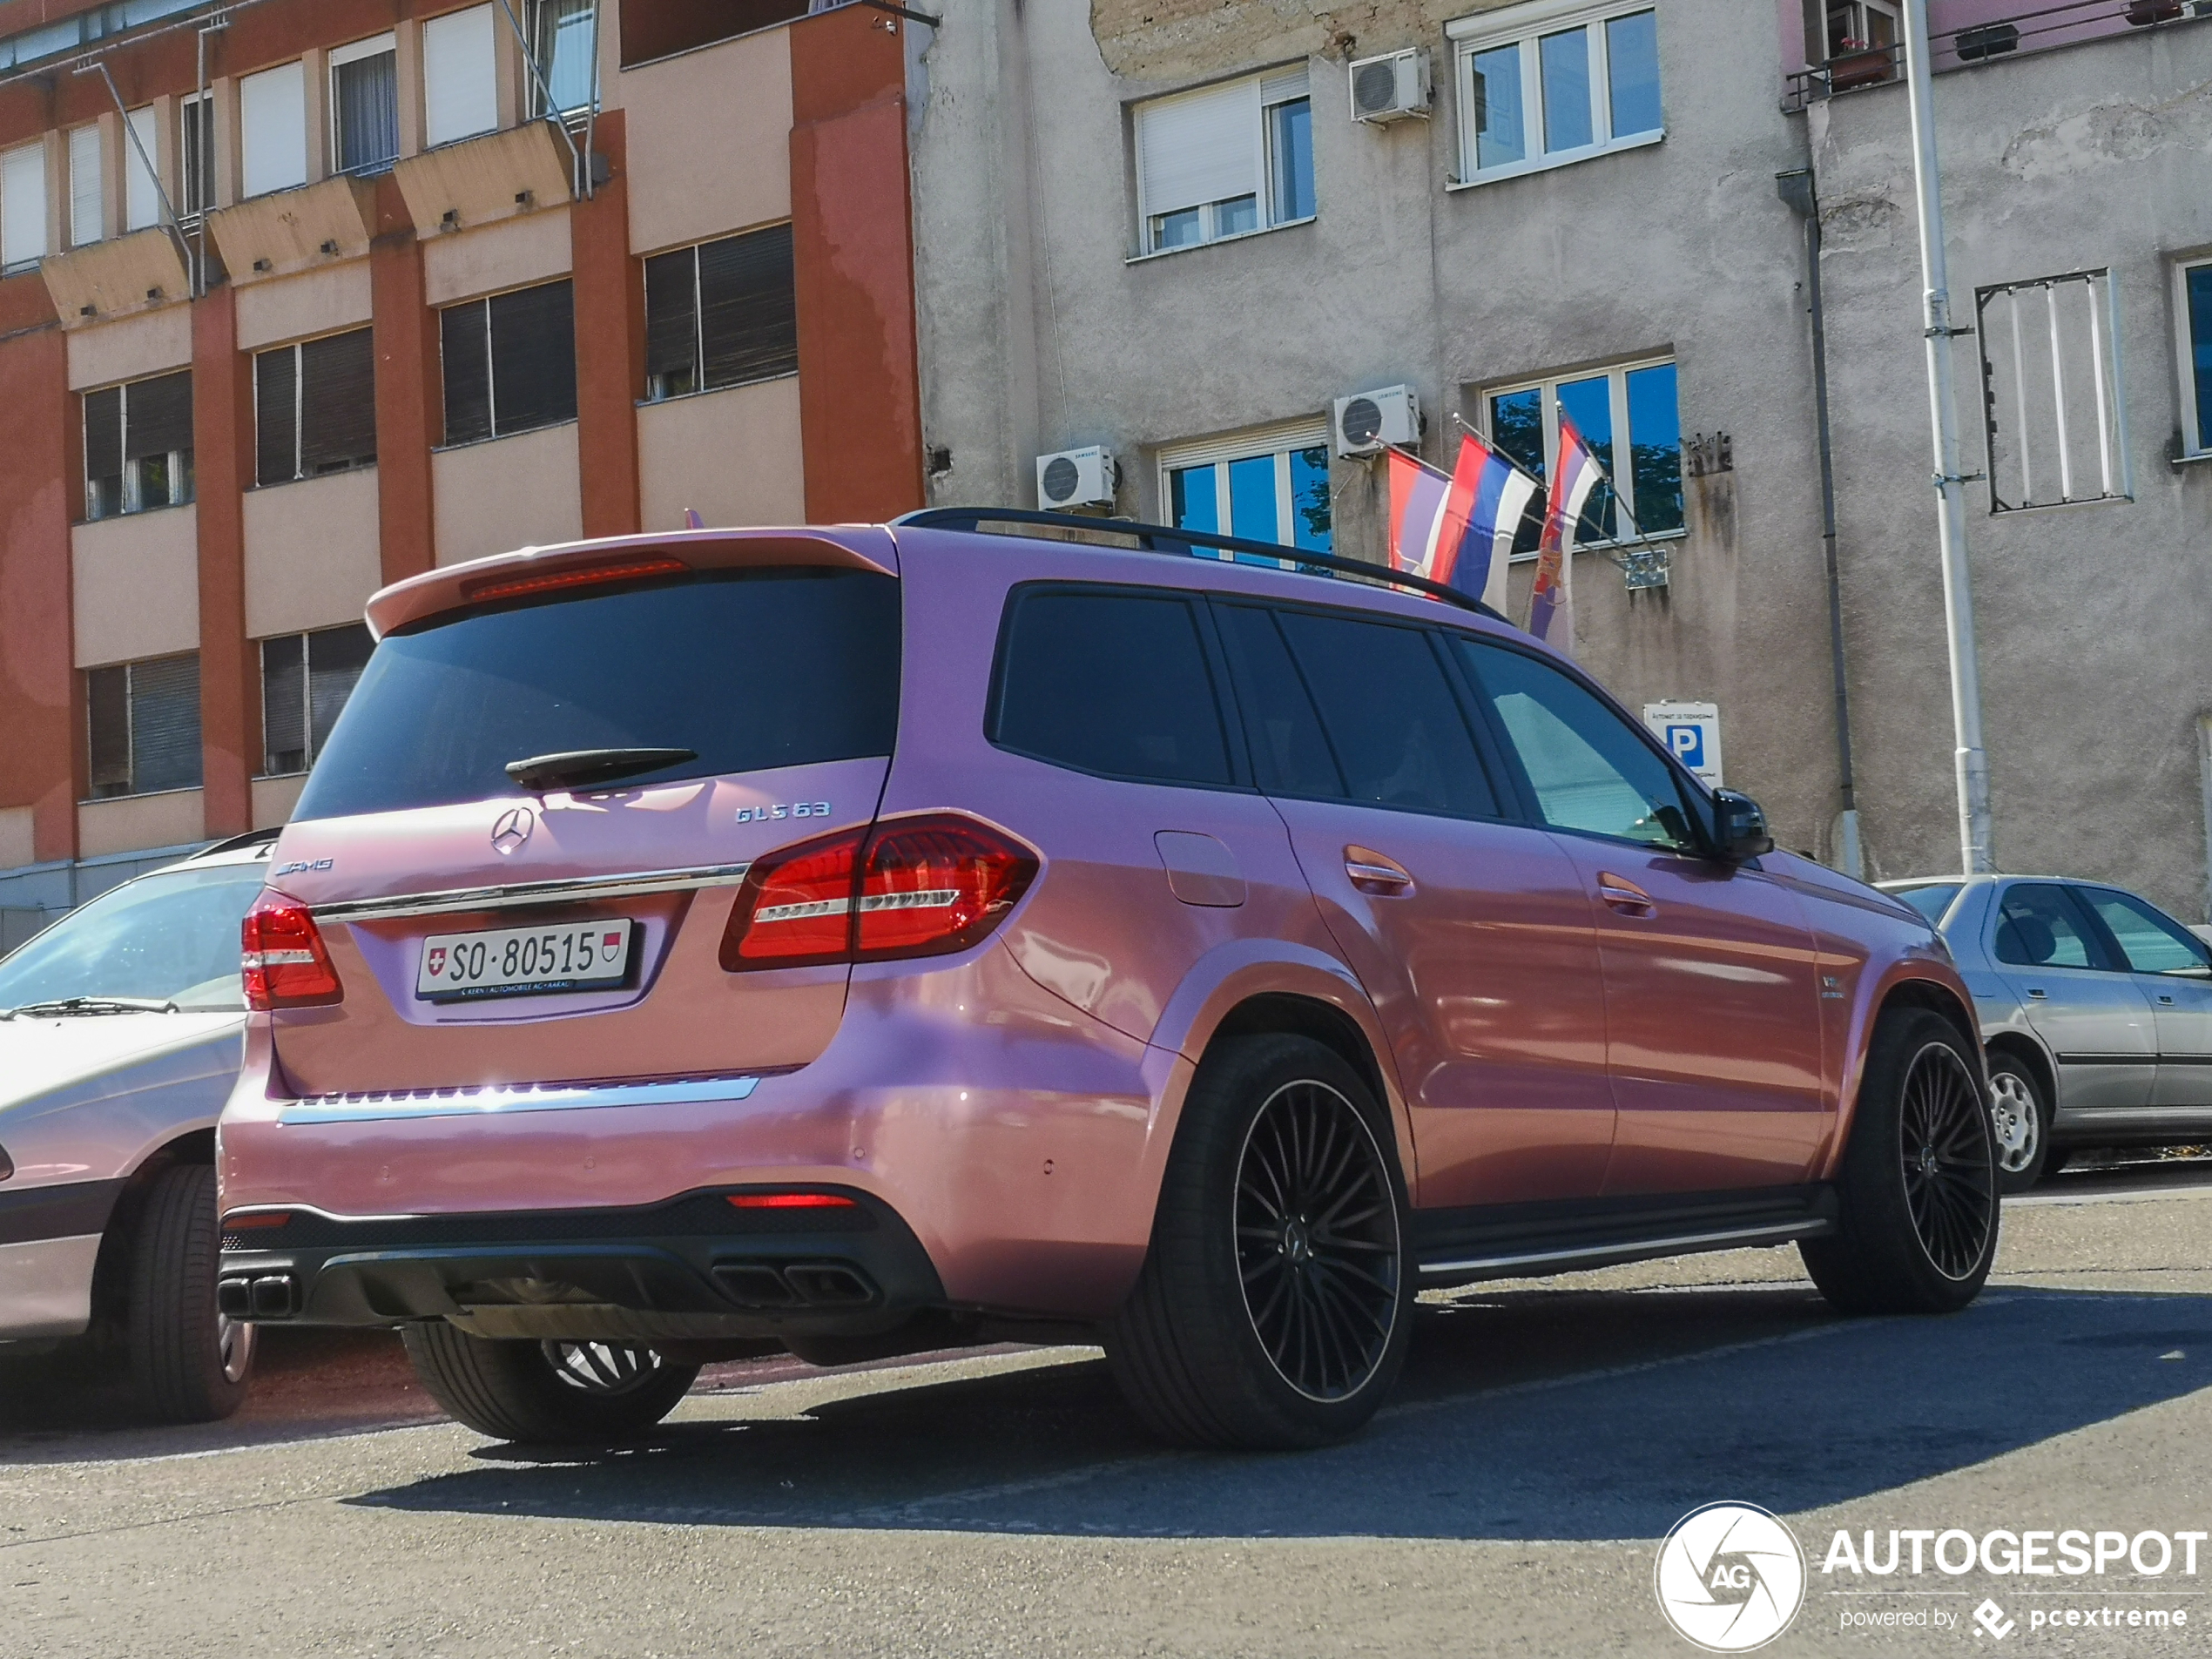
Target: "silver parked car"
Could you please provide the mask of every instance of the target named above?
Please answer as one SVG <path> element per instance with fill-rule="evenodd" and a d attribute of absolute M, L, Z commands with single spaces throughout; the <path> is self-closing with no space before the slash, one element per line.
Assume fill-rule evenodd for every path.
<path fill-rule="evenodd" d="M 213 1297 L 218 1247 L 213 1125 L 242 1063 L 244 1008 L 239 968 L 241 918 L 263 884 L 273 834 L 232 841 L 126 883 L 88 902 L 0 961 L 0 1357 L 32 1356 L 76 1337 L 125 1354 L 141 1408 L 164 1420 L 202 1420 L 229 1415 L 245 1398 L 253 1354 L 253 1327 L 221 1318 Z"/>
<path fill-rule="evenodd" d="M 2136 894 L 2101 883 L 2058 878 L 1986 875 L 1885 883 L 1884 887 L 1921 910 L 1942 933 L 1974 998 L 1987 1052 L 2005 1189 L 2020 1190 L 2060 1166 L 2071 1147 L 2183 1144 L 2212 1138 L 2212 949 L 2197 934 Z"/>

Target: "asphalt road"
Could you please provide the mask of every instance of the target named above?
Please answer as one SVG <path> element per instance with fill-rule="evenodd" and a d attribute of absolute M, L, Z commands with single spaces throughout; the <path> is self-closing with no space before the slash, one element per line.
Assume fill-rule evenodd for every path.
<path fill-rule="evenodd" d="M 180 1431 L 132 1426 L 98 1376 L 0 1375 L 0 1655 L 1428 1655 L 1695 1653 L 1663 1624 L 1652 1592 L 1656 1543 L 1683 1514 L 1714 1500 L 1741 1499 L 1783 1514 L 1811 1557 L 1804 1607 L 1770 1651 L 2182 1653 L 2212 1642 L 2212 1542 L 2194 1576 L 2137 1575 L 2123 1558 L 2094 1577 L 1823 1574 L 1832 1534 L 1921 1530 L 2212 1531 L 2212 1165 L 2067 1174 L 2008 1207 L 1998 1275 L 1975 1308 L 1946 1320 L 1841 1320 L 1827 1313 L 1788 1251 L 1739 1252 L 1480 1290 L 1426 1308 L 1406 1384 L 1371 1430 L 1349 1446 L 1295 1457 L 1185 1454 L 1150 1443 L 1121 1405 L 1095 1351 L 1004 1351 L 827 1373 L 790 1361 L 716 1368 L 651 1443 L 616 1453 L 526 1454 L 443 1422 L 415 1388 L 391 1339 L 273 1334 L 254 1401 L 231 1423 Z M 2065 1610 L 2117 1613 L 2120 1627 L 2033 1629 Z M 2186 1628 L 2125 1628 L 2128 1610 L 2187 1615 Z M 1987 1597 L 2006 1632 L 1986 1638 L 1971 1615 Z"/>

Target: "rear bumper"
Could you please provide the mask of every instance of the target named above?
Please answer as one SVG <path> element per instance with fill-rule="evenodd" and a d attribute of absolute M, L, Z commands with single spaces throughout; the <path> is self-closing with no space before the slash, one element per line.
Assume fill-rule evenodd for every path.
<path fill-rule="evenodd" d="M 946 1293 L 920 1241 L 893 1210 L 862 1191 L 824 1190 L 842 1208 L 747 1210 L 730 1202 L 748 1193 L 709 1190 L 647 1206 L 345 1219 L 304 1208 L 291 1211 L 281 1227 L 235 1230 L 226 1223 L 218 1280 L 218 1305 L 230 1316 L 273 1323 L 377 1326 L 442 1318 L 488 1337 L 670 1339 L 867 1333 L 891 1328 L 918 1310 L 942 1305 Z"/>

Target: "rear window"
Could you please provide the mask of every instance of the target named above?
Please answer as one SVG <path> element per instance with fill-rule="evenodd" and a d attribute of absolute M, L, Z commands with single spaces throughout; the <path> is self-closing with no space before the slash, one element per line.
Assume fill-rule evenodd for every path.
<path fill-rule="evenodd" d="M 785 569 L 729 572 L 499 608 L 398 632 L 381 642 L 317 761 L 293 815 L 296 820 L 376 813 L 524 792 L 503 771 L 509 762 L 544 754 L 595 748 L 664 747 L 695 750 L 698 759 L 623 779 L 622 787 L 892 753 L 896 728 L 900 646 L 899 591 L 895 578 L 866 570 Z"/>
<path fill-rule="evenodd" d="M 1959 884 L 1938 883 L 1898 891 L 1894 895 L 1922 914 L 1931 926 L 1939 927 L 1962 887 Z"/>
<path fill-rule="evenodd" d="M 1172 595 L 1047 588 L 1016 590 L 1003 633 L 987 736 L 996 745 L 1055 764 L 1119 778 L 1177 785 L 1227 786 L 1232 779 L 1228 748 L 1206 653 L 1190 603 Z"/>

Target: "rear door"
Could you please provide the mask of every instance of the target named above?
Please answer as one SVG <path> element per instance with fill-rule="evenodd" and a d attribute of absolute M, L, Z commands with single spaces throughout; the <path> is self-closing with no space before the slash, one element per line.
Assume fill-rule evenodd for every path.
<path fill-rule="evenodd" d="M 2151 1005 L 2107 945 L 2088 911 L 2064 884 L 2048 882 L 2013 882 L 2005 887 L 1993 913 L 1988 952 L 2056 1060 L 2060 1083 L 2059 1117 L 2062 1123 L 2080 1114 L 2139 1112 L 2150 1103 L 2158 1049 Z"/>
<path fill-rule="evenodd" d="M 1604 1066 L 1602 986 L 1589 909 L 1573 866 L 1548 836 L 1504 813 L 1435 632 L 1426 629 L 1338 612 L 1216 602 L 1258 776 L 1285 823 L 1329 930 L 1379 1009 L 1408 1100 L 1418 1156 L 1418 1204 L 1426 1209 L 1596 1195 L 1613 1136 L 1614 1103 Z"/>
<path fill-rule="evenodd" d="M 718 961 L 722 936 L 749 860 L 815 833 L 867 824 L 875 814 L 896 731 L 900 644 L 899 581 L 856 556 L 849 563 L 673 571 L 597 580 L 577 573 L 405 626 L 381 642 L 320 756 L 272 861 L 269 881 L 314 911 L 345 988 L 336 1007 L 281 1010 L 272 1018 L 278 1060 L 295 1088 L 310 1094 L 645 1076 L 724 1075 L 806 1062 L 825 1047 L 842 1015 L 845 966 L 726 973 Z M 595 784 L 527 788 L 507 773 L 509 763 L 569 751 L 673 750 L 664 764 Z"/>
<path fill-rule="evenodd" d="M 2136 989 L 2150 1003 L 2159 1059 L 2151 1102 L 2157 1107 L 2212 1109 L 2212 952 L 2184 927 L 2137 896 L 2118 890 L 2081 885 L 2073 889 L 2105 926 L 2110 944 L 2127 965 Z"/>
<path fill-rule="evenodd" d="M 1581 875 L 1595 914 L 1606 992 L 1607 1049 L 1619 1120 L 1605 1190 L 1622 1195 L 1790 1185 L 1805 1180 L 1834 1121 L 1824 1071 L 1816 943 L 1798 899 L 1757 867 L 1703 855 L 1678 774 L 1641 731 L 1570 674 L 1534 654 L 1485 640 L 1461 638 L 1459 648 L 1522 774 L 1520 785 Z"/>

